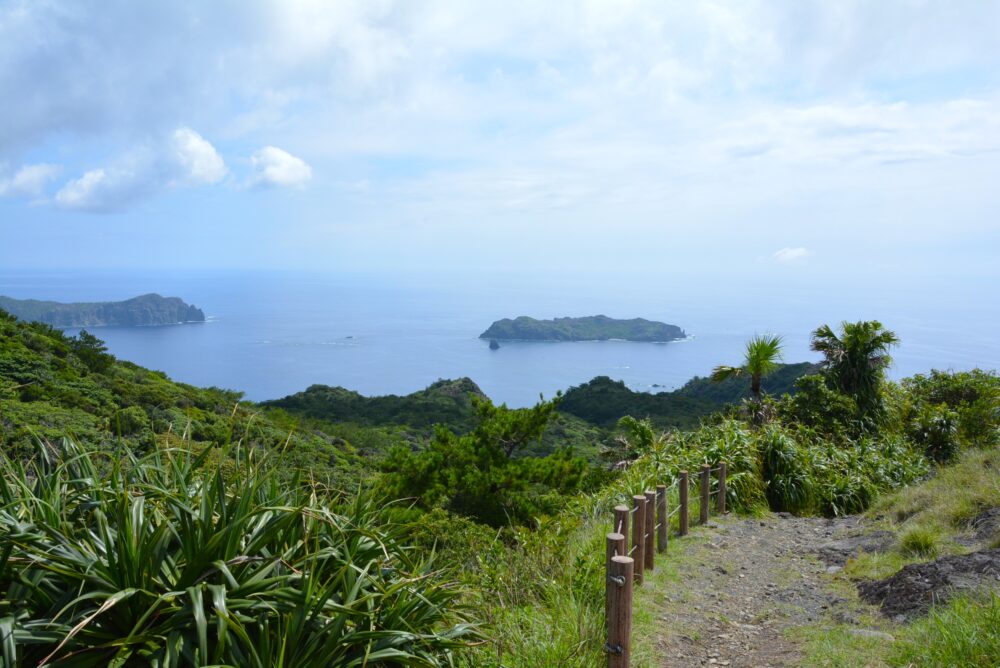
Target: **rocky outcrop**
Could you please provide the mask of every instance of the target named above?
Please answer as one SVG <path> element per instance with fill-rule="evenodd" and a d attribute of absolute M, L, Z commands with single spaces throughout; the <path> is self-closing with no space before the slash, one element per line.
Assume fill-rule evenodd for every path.
<path fill-rule="evenodd" d="M 865 601 L 881 606 L 882 614 L 901 621 L 926 613 L 932 604 L 944 602 L 958 593 L 979 591 L 991 587 L 1000 589 L 1000 549 L 989 549 L 961 555 L 943 557 L 930 562 L 907 565 L 891 577 L 881 580 L 859 583 L 858 592 Z"/>

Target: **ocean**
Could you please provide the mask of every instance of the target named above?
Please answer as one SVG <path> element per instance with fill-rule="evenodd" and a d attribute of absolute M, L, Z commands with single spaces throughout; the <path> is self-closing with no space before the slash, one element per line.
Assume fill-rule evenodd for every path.
<path fill-rule="evenodd" d="M 738 364 L 747 337 L 764 331 L 784 336 L 786 362 L 817 360 L 809 348 L 809 333 L 820 324 L 862 319 L 879 319 L 902 338 L 890 375 L 895 378 L 938 369 L 1000 368 L 999 312 L 972 289 L 964 291 L 899 286 L 877 290 L 791 283 L 765 285 L 746 281 L 627 281 L 565 276 L 507 280 L 476 277 L 424 280 L 420 278 L 251 272 L 173 273 L 58 272 L 0 273 L 0 295 L 66 301 L 119 300 L 150 292 L 179 297 L 205 310 L 207 323 L 150 328 L 94 328 L 115 356 L 164 372 L 179 382 L 241 390 L 252 401 L 279 398 L 316 384 L 339 385 L 366 395 L 411 393 L 441 378 L 471 377 L 494 401 L 522 407 L 600 375 L 620 380 L 637 391 L 659 391 L 677 388 L 694 376 L 706 376 L 717 363 Z M 661 344 L 621 342 L 505 342 L 494 352 L 477 336 L 496 319 L 526 315 L 542 318 L 598 314 L 624 318 L 643 317 L 679 325 L 690 335 L 687 340 Z"/>

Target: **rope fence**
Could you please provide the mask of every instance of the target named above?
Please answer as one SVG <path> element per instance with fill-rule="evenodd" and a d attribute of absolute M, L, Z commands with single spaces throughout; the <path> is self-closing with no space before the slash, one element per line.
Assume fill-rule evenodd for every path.
<path fill-rule="evenodd" d="M 682 471 L 670 485 L 657 485 L 655 490 L 646 490 L 631 497 L 633 506 L 619 505 L 614 508 L 613 532 L 606 535 L 606 606 L 607 640 L 604 647 L 608 659 L 607 668 L 628 668 L 630 659 L 633 594 L 634 586 L 643 584 L 645 571 L 654 569 L 655 554 L 667 551 L 670 534 L 670 520 L 675 514 L 679 514 L 676 536 L 688 534 L 690 515 L 689 499 L 691 482 L 687 471 Z M 727 462 L 721 462 L 714 469 L 704 464 L 699 472 L 699 524 L 708 523 L 710 498 L 716 495 L 716 512 L 723 515 L 726 511 L 727 478 Z M 678 491 L 678 505 L 668 512 L 668 495 L 675 487 Z M 711 475 L 716 474 L 716 489 L 711 491 Z"/>

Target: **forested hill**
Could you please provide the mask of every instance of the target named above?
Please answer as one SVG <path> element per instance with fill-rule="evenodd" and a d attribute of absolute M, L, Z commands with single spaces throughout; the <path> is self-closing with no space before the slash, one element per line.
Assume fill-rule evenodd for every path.
<path fill-rule="evenodd" d="M 317 477 L 354 485 L 365 462 L 341 434 L 300 428 L 280 415 L 263 414 L 254 404 L 241 401 L 241 393 L 215 388 L 199 388 L 172 381 L 164 374 L 112 357 L 99 339 L 85 332 L 74 338 L 46 324 L 21 322 L 0 309 L 0 447 L 11 453 L 31 454 L 35 437 L 54 443 L 66 436 L 108 452 L 125 445 L 139 454 L 157 447 L 174 446 L 197 449 L 234 443 L 280 451 L 281 466 L 309 470 Z"/>
<path fill-rule="evenodd" d="M 612 318 L 602 315 L 583 317 L 566 317 L 549 320 L 540 320 L 526 316 L 496 321 L 478 338 L 504 340 L 571 341 L 590 341 L 615 339 L 644 342 L 666 342 L 685 338 L 685 333 L 679 326 L 638 318 L 625 320 Z"/>
<path fill-rule="evenodd" d="M 653 394 L 631 390 L 622 382 L 602 376 L 568 390 L 559 404 L 559 410 L 602 427 L 613 427 L 622 416 L 648 417 L 659 428 L 675 428 L 684 429 L 697 427 L 700 419 L 719 410 L 728 404 L 736 403 L 749 396 L 749 382 L 742 378 L 734 378 L 718 383 L 707 378 L 695 377 L 678 390 Z M 779 369 L 764 379 L 763 386 L 766 393 L 776 396 L 786 393 L 794 393 L 794 383 L 801 376 L 816 372 L 816 365 L 809 363 L 779 365 Z"/>
<path fill-rule="evenodd" d="M 425 389 L 404 396 L 392 395 L 367 397 L 348 389 L 323 385 L 314 385 L 301 392 L 279 399 L 266 402 L 262 405 L 286 410 L 290 413 L 333 422 L 351 422 L 364 425 L 405 425 L 417 428 L 428 428 L 436 424 L 446 424 L 458 431 L 466 431 L 472 427 L 471 395 L 486 397 L 480 389 L 469 377 L 455 380 L 439 380 Z"/>
<path fill-rule="evenodd" d="M 187 304 L 178 297 L 165 297 L 153 293 L 118 302 L 63 303 L 51 301 L 23 300 L 0 296 L 0 308 L 22 320 L 40 322 L 57 327 L 138 326 L 158 326 L 192 322 L 204 322 L 205 316 L 201 309 Z"/>

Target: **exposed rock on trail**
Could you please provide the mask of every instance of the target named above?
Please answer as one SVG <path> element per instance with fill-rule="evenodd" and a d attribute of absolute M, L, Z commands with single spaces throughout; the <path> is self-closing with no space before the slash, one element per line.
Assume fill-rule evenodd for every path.
<path fill-rule="evenodd" d="M 962 555 L 942 557 L 934 561 L 907 565 L 891 577 L 877 581 L 863 582 L 858 585 L 859 592 L 864 600 L 881 606 L 882 613 L 900 621 L 925 613 L 933 603 L 945 601 L 956 594 L 965 591 L 976 591 L 991 586 L 1000 588 L 1000 549 L 990 549 Z"/>

